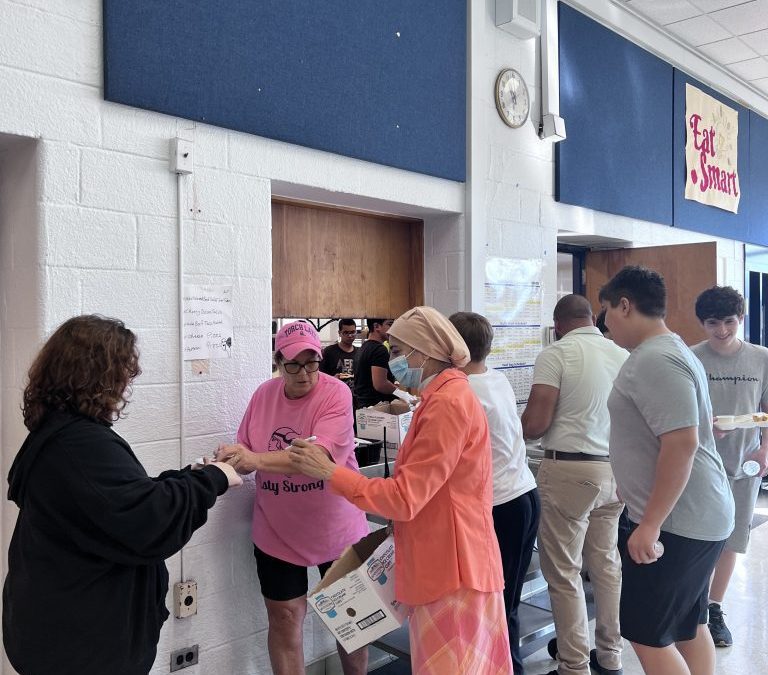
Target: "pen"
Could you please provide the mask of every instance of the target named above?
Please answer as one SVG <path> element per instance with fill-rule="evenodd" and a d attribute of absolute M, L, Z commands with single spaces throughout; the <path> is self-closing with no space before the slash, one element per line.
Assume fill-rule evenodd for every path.
<path fill-rule="evenodd" d="M 300 439 L 300 440 L 304 440 L 306 442 L 311 443 L 317 440 L 317 437 L 313 435 L 304 439 Z M 292 444 L 288 447 L 293 447 L 293 443 L 290 443 Z"/>

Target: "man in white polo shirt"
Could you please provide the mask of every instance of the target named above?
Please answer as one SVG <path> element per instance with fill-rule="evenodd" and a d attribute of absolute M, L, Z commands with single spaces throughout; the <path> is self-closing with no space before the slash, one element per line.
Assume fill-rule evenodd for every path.
<path fill-rule="evenodd" d="M 620 558 L 617 548 L 618 520 L 623 508 L 616 492 L 616 485 L 608 458 L 609 420 L 607 401 L 615 378 L 629 353 L 606 339 L 594 325 L 592 309 L 585 297 L 568 295 L 560 299 L 554 310 L 554 325 L 559 341 L 541 352 L 535 364 L 532 390 L 522 420 L 525 438 L 541 438 L 545 456 L 538 471 L 537 480 L 542 506 L 538 537 L 541 567 L 548 584 L 556 630 L 559 666 L 548 675 L 589 675 L 591 666 L 600 675 L 616 675 L 622 672 L 621 661 L 622 642 L 619 625 L 619 605 L 621 582 Z M 583 562 L 589 573 L 596 604 L 596 649 L 590 651 L 587 609 L 580 574 Z"/>

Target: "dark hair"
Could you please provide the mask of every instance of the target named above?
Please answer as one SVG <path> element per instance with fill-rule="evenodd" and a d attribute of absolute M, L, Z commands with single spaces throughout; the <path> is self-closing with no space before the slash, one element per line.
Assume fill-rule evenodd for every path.
<path fill-rule="evenodd" d="M 451 315 L 449 319 L 468 346 L 471 362 L 482 362 L 490 353 L 493 336 L 493 329 L 489 321 L 482 315 L 472 312 L 458 312 Z"/>
<path fill-rule="evenodd" d="M 698 319 L 703 322 L 707 319 L 712 318 L 721 320 L 734 315 L 740 317 L 744 315 L 745 305 L 743 296 L 731 286 L 715 286 L 702 292 L 698 297 L 695 304 L 695 312 Z"/>
<path fill-rule="evenodd" d="M 605 323 L 606 310 L 604 308 L 597 316 L 595 320 L 595 325 L 598 329 L 604 335 L 610 332 Z"/>
<path fill-rule="evenodd" d="M 593 315 L 592 308 L 588 300 L 583 296 L 576 294 L 567 294 L 559 299 L 555 306 L 553 313 L 553 317 L 555 321 L 562 322 L 573 321 L 581 319 L 588 319 L 591 321 Z"/>
<path fill-rule="evenodd" d="M 366 322 L 369 332 L 374 330 L 375 324 L 384 324 L 387 319 L 383 318 L 367 318 Z"/>
<path fill-rule="evenodd" d="M 356 321 L 354 319 L 350 318 L 343 318 L 338 321 L 338 331 L 341 332 L 344 325 L 351 325 L 357 327 Z"/>
<path fill-rule="evenodd" d="M 63 411 L 82 415 L 104 423 L 110 423 L 119 419 L 128 401 L 129 383 L 141 373 L 135 334 L 118 320 L 97 315 L 84 315 L 69 319 L 58 328 L 42 347 L 28 373 L 29 381 L 24 391 L 22 405 L 25 426 L 32 432 L 41 425 L 46 415 L 53 411 Z"/>
<path fill-rule="evenodd" d="M 625 266 L 599 290 L 599 300 L 609 302 L 612 307 L 617 307 L 622 297 L 627 298 L 640 313 L 648 317 L 659 318 L 664 318 L 666 313 L 666 289 L 663 277 L 656 271 L 640 266 Z"/>

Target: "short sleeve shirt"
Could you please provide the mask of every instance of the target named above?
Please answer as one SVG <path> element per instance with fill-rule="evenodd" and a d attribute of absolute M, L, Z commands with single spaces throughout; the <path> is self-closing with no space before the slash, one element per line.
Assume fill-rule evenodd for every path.
<path fill-rule="evenodd" d="M 725 355 L 716 352 L 706 341 L 693 346 L 692 350 L 704 365 L 714 415 L 732 415 L 747 414 L 760 411 L 762 405 L 768 404 L 768 348 L 744 342 L 736 353 Z M 728 475 L 734 478 L 741 478 L 745 476 L 741 467 L 747 455 L 758 449 L 760 442 L 760 428 L 733 430 L 715 441 Z"/>
<path fill-rule="evenodd" d="M 629 353 L 606 338 L 594 327 L 584 327 L 570 331 L 561 339 L 541 352 L 535 362 L 533 384 L 543 384 L 558 388 L 559 394 L 551 425 L 541 440 L 542 448 L 564 452 L 578 452 L 603 456 L 608 455 L 608 430 L 610 425 L 607 402 L 614 380 Z"/>
<path fill-rule="evenodd" d="M 688 427 L 697 427 L 698 443 L 688 483 L 660 529 L 687 538 L 709 541 L 719 541 L 727 538 L 733 528 L 734 504 L 730 488 L 720 456 L 716 451 L 712 428 L 712 410 L 703 366 L 678 335 L 667 333 L 647 339 L 634 349 L 616 379 L 608 402 L 610 413 L 610 457 L 619 492 L 628 506 L 630 519 L 638 523 L 642 518 L 655 481 L 656 468 L 663 434 Z"/>
<path fill-rule="evenodd" d="M 336 559 L 348 545 L 356 542 L 368 532 L 365 514 L 342 497 L 330 492 L 324 480 L 304 476 L 257 472 L 255 478 L 255 495 L 253 512 L 252 539 L 258 547 L 273 557 L 302 566 L 310 566 Z M 285 397 L 283 378 L 275 378 L 264 383 L 254 393 L 243 418 L 237 435 L 238 441 L 257 453 L 284 450 L 297 438 L 317 437 L 316 443 L 327 449 L 337 464 L 357 471 L 358 467 L 354 452 L 351 393 L 345 383 L 320 372 L 317 385 L 306 395 L 298 399 Z"/>

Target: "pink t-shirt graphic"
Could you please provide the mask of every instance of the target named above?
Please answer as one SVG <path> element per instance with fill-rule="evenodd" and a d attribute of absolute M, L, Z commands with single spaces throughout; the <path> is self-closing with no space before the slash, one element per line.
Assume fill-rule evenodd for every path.
<path fill-rule="evenodd" d="M 323 480 L 303 476 L 257 472 L 252 531 L 253 542 L 263 551 L 277 558 L 302 566 L 311 566 L 336 559 L 347 546 L 357 541 L 369 531 L 365 514 L 342 497 L 331 493 Z M 243 418 L 237 435 L 238 441 L 254 452 L 285 451 L 293 439 L 316 436 L 316 443 L 326 448 L 337 464 L 357 471 L 358 467 L 354 452 L 351 392 L 345 383 L 320 372 L 318 384 L 305 396 L 299 399 L 289 399 L 285 396 L 283 379 L 276 378 L 262 384 L 253 395 Z"/>

